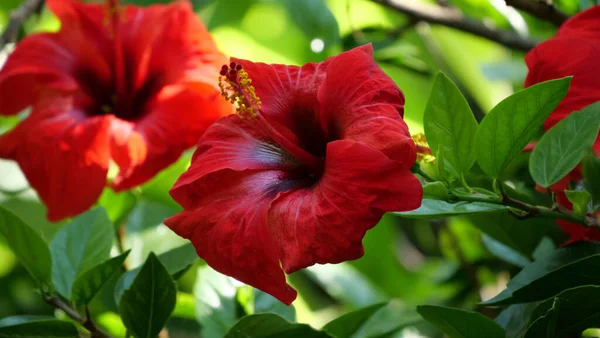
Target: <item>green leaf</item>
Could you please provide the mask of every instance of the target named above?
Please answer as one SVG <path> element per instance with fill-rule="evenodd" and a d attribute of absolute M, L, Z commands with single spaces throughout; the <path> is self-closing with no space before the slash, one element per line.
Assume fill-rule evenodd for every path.
<path fill-rule="evenodd" d="M 446 186 L 443 182 L 430 182 L 432 183 L 427 183 L 423 185 L 423 198 L 438 200 L 446 200 L 448 197 L 448 190 Z"/>
<path fill-rule="evenodd" d="M 550 337 L 564 337 L 573 334 L 578 334 L 589 328 L 600 326 L 600 309 L 594 300 L 600 299 L 600 286 L 590 285 L 565 290 L 552 299 L 547 300 L 538 305 L 535 310 L 535 314 L 543 314 L 532 323 L 525 336 L 527 338 L 533 338 L 542 337 L 545 332 L 552 331 L 556 333 Z"/>
<path fill-rule="evenodd" d="M 11 249 L 19 261 L 28 271 L 36 281 L 39 286 L 51 286 L 51 273 L 52 261 L 50 252 L 47 245 L 37 233 L 13 214 L 0 206 L 0 233 L 6 238 L 6 243 Z"/>
<path fill-rule="evenodd" d="M 544 187 L 548 187 L 557 182 L 565 176 L 577 166 L 585 154 L 592 146 L 597 137 L 600 126 L 600 101 L 587 107 L 578 112 L 574 112 L 569 115 L 544 134 L 532 152 L 529 164 L 529 169 L 533 179 L 538 184 Z"/>
<path fill-rule="evenodd" d="M 79 337 L 79 334 L 75 326 L 70 322 L 53 319 L 36 319 L 38 320 L 20 321 L 11 325 L 6 325 L 0 326 L 0 337 L 5 338 L 15 338 L 20 337 L 24 338 L 41 337 L 47 338 L 70 337 Z"/>
<path fill-rule="evenodd" d="M 243 318 L 236 323 L 227 333 L 224 338 L 273 338 L 277 337 L 296 338 L 329 338 L 333 337 L 324 332 L 318 331 L 305 324 L 291 323 L 279 316 L 274 314 L 254 314 Z"/>
<path fill-rule="evenodd" d="M 513 249 L 525 257 L 531 258 L 533 252 L 542 239 L 554 225 L 543 219 L 529 219 L 521 220 L 516 218 L 508 213 L 498 213 L 491 217 L 485 214 L 471 215 L 470 217 L 473 225 L 497 241 Z"/>
<path fill-rule="evenodd" d="M 495 297 L 482 304 L 489 305 L 496 305 L 522 303 L 544 300 L 554 296 L 567 289 L 583 285 L 600 283 L 600 271 L 596 268 L 600 263 L 600 243 L 588 242 L 579 242 L 560 249 L 549 255 L 545 256 L 522 269 L 508 284 L 507 288 Z"/>
<path fill-rule="evenodd" d="M 151 253 L 142 267 L 129 289 L 124 292 L 119 304 L 119 312 L 125 325 L 130 333 L 137 338 L 155 338 L 164 326 L 171 313 L 175 307 L 176 299 L 176 287 L 174 281 L 166 269 L 161 263 L 154 253 Z"/>
<path fill-rule="evenodd" d="M 287 306 L 283 303 L 272 296 L 258 289 L 252 288 L 253 293 L 253 297 L 254 313 L 264 313 L 268 312 L 273 313 L 279 315 L 285 319 L 294 322 L 296 319 L 296 313 L 295 309 L 293 305 Z"/>
<path fill-rule="evenodd" d="M 456 85 L 446 76 L 441 72 L 435 78 L 432 90 L 423 117 L 424 129 L 427 140 L 432 150 L 436 153 L 443 152 L 443 158 L 461 175 L 466 175 L 475 161 L 475 148 L 473 143 L 478 125 L 466 100 Z"/>
<path fill-rule="evenodd" d="M 68 299 L 71 299 L 72 284 L 79 275 L 109 258 L 112 245 L 114 232 L 113 227 L 104 209 L 100 208 L 95 208 L 79 216 L 74 219 L 57 233 L 50 244 L 50 249 L 52 256 L 52 278 L 56 289 L 60 294 Z"/>
<path fill-rule="evenodd" d="M 560 302 L 558 298 L 554 298 L 552 307 L 542 316 L 537 318 L 529 327 L 525 333 L 524 338 L 534 338 L 545 337 L 552 338 L 556 337 L 556 329 L 558 313 L 558 306 Z"/>
<path fill-rule="evenodd" d="M 547 117 L 561 101 L 568 91 L 571 77 L 548 81 L 534 85 L 518 92 L 503 100 L 486 115 L 477 130 L 475 138 L 475 144 L 478 162 L 482 170 L 488 175 L 494 178 L 498 178 L 505 168 L 520 154 L 522 150 L 538 131 Z"/>
<path fill-rule="evenodd" d="M 302 31 L 309 40 L 320 39 L 324 42 L 326 48 L 331 46 L 339 41 L 339 30 L 337 22 L 324 0 L 305 0 L 301 1 L 291 0 L 286 0 L 285 3 L 289 13 L 293 21 Z"/>
<path fill-rule="evenodd" d="M 588 205 L 591 201 L 591 197 L 590 193 L 584 190 L 564 190 L 565 194 L 568 199 L 573 205 L 573 210 L 577 216 L 582 216 L 588 213 Z"/>
<path fill-rule="evenodd" d="M 591 194 L 594 205 L 600 204 L 600 159 L 596 157 L 594 153 L 590 150 L 586 155 L 583 160 L 582 165 L 582 169 L 584 178 L 584 182 L 586 190 Z"/>
<path fill-rule="evenodd" d="M 181 276 L 181 274 L 187 270 L 192 264 L 198 260 L 198 257 L 194 247 L 191 243 L 188 243 L 158 255 L 158 258 L 163 266 L 167 269 L 168 273 L 172 275 L 174 279 Z M 118 304 L 123 293 L 131 284 L 136 277 L 140 270 L 140 267 L 128 271 L 122 275 L 116 284 L 115 291 L 115 303 Z"/>
<path fill-rule="evenodd" d="M 396 333 L 406 327 L 422 321 L 420 317 L 414 310 L 408 311 L 395 302 L 377 304 L 355 311 L 346 314 L 330 322 L 323 327 L 323 331 L 336 338 L 374 338 L 387 336 Z"/>
<path fill-rule="evenodd" d="M 416 210 L 405 212 L 395 212 L 396 215 L 406 218 L 424 219 L 450 217 L 450 216 L 470 214 L 496 212 L 506 210 L 508 210 L 508 207 L 503 205 L 481 202 L 462 202 L 450 203 L 445 201 L 429 199 L 423 199 L 420 207 Z"/>
<path fill-rule="evenodd" d="M 122 271 L 123 263 L 127 257 L 130 251 L 128 251 L 120 255 L 112 258 L 88 270 L 75 279 L 72 290 L 73 299 L 78 303 L 87 305 L 110 278 L 117 272 Z"/>
<path fill-rule="evenodd" d="M 501 242 L 486 234 L 483 234 L 482 240 L 484 245 L 495 257 L 519 267 L 524 267 L 532 262 L 529 259 L 517 251 Z"/>
<path fill-rule="evenodd" d="M 496 318 L 496 322 L 504 328 L 507 337 L 511 338 L 514 337 L 523 337 L 524 334 L 529 326 L 530 320 L 535 309 L 539 303 L 530 303 L 526 304 L 518 304 L 512 305 L 507 308 Z"/>
<path fill-rule="evenodd" d="M 196 299 L 196 313 L 197 319 L 202 326 L 202 336 L 209 337 L 223 337 L 238 319 L 237 314 L 236 287 L 232 278 L 219 273 L 208 266 L 203 266 L 198 269 L 196 283 L 194 290 L 194 295 Z"/>
<path fill-rule="evenodd" d="M 422 317 L 451 338 L 479 338 L 483 337 L 490 338 L 505 338 L 505 333 L 501 326 L 492 320 L 477 312 L 469 311 L 446 307 L 438 306 L 424 305 L 417 307 L 417 311 Z"/>

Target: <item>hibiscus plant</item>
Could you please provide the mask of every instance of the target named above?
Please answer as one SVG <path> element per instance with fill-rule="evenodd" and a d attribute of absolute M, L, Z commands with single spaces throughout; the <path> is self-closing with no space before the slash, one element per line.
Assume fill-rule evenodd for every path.
<path fill-rule="evenodd" d="M 427 1 L 404 0 L 2 0 L 0 10 L 0 234 L 0 337 L 408 338 L 413 337 L 487 338 L 600 337 L 600 218 L 600 5 L 594 0 Z"/>

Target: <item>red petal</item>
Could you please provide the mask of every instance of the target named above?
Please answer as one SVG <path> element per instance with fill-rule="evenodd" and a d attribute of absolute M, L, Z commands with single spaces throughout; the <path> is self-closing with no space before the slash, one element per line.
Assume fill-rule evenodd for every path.
<path fill-rule="evenodd" d="M 580 37 L 588 39 L 592 42 L 599 44 L 600 42 L 600 6 L 597 5 L 577 14 L 562 24 L 556 36 L 565 37 Z"/>
<path fill-rule="evenodd" d="M 377 224 L 384 212 L 413 210 L 419 207 L 422 199 L 422 189 L 419 180 L 398 162 L 389 159 L 382 153 L 369 147 L 350 141 L 335 141 L 328 144 L 325 172 L 316 186 L 282 193 L 275 201 L 269 211 L 269 226 L 277 242 L 279 255 L 284 269 L 288 274 L 316 263 L 337 263 L 358 258 L 363 255 L 362 239 L 366 231 Z"/>
<path fill-rule="evenodd" d="M 319 99 L 323 113 L 322 118 L 334 139 L 348 139 L 370 146 L 383 152 L 389 157 L 402 162 L 409 167 L 413 165 L 416 159 L 416 150 L 407 126 L 403 120 L 404 95 L 395 84 L 378 66 L 372 58 L 372 46 L 366 45 L 341 54 L 333 59 L 327 68 L 327 76 L 319 92 Z"/>
<path fill-rule="evenodd" d="M 106 21 L 105 6 L 100 4 L 88 4 L 75 0 L 47 0 L 46 3 L 49 8 L 58 18 L 61 22 L 61 33 L 71 32 L 77 34 L 88 37 L 90 42 L 94 44 L 98 49 L 104 53 L 108 53 L 110 42 L 110 37 L 107 30 L 108 24 Z"/>
<path fill-rule="evenodd" d="M 570 239 L 563 245 L 567 245 L 579 241 L 600 241 L 600 231 L 596 228 L 587 228 L 581 225 L 572 223 L 562 220 L 555 220 L 560 226 L 562 230 L 570 236 Z"/>
<path fill-rule="evenodd" d="M 120 168 L 120 173 L 113 183 L 113 188 L 118 191 L 131 188 L 150 179 L 158 172 L 176 161 L 183 151 L 196 144 L 208 126 L 220 117 L 226 115 L 232 107 L 216 93 L 198 93 L 197 91 L 184 89 L 178 92 L 171 93 L 172 88 L 165 88 L 155 99 L 148 103 L 148 111 L 142 119 L 134 123 L 123 121 L 115 121 L 113 125 L 111 143 L 111 152 L 113 158 Z"/>
<path fill-rule="evenodd" d="M 526 56 L 526 62 L 529 68 L 529 72 L 525 82 L 526 87 L 540 82 L 567 76 L 573 76 L 568 94 L 545 122 L 544 127 L 549 129 L 573 111 L 577 111 L 600 100 L 600 65 L 597 61 L 600 56 L 600 49 L 597 44 L 592 44 L 582 38 L 554 38 L 539 45 Z"/>
<path fill-rule="evenodd" d="M 261 114 L 265 119 L 285 140 L 277 140 L 286 150 L 299 158 L 306 158 L 306 162 L 315 162 L 323 155 L 326 136 L 321 126 L 319 116 L 319 104 L 317 98 L 317 91 L 325 77 L 327 67 L 331 58 L 321 63 L 309 63 L 301 67 L 280 65 L 270 65 L 232 58 L 234 62 L 241 64 L 253 80 L 252 84 L 255 88 L 257 96 L 262 100 Z M 295 146 L 285 146 L 289 142 Z"/>
<path fill-rule="evenodd" d="M 36 108 L 27 119 L 20 124 L 12 131 L 0 137 L 0 156 L 17 161 L 31 185 L 37 192 L 48 208 L 48 218 L 53 221 L 76 215 L 90 208 L 97 200 L 105 185 L 109 159 L 108 143 L 109 127 L 108 119 L 101 117 L 86 119 L 82 112 L 73 107 L 68 99 L 55 99 L 42 108 Z"/>
<path fill-rule="evenodd" d="M 132 70 L 131 76 L 135 92 L 139 90 L 144 86 L 150 84 L 157 88 L 179 82 L 190 82 L 206 84 L 217 90 L 217 82 L 219 69 L 227 60 L 225 56 L 219 52 L 206 28 L 194 13 L 189 2 L 178 1 L 168 5 L 154 5 L 146 7 L 126 6 L 123 22 L 120 27 L 123 39 L 123 46 L 126 55 L 131 55 L 126 68 Z"/>
<path fill-rule="evenodd" d="M 165 224 L 181 236 L 190 239 L 196 248 L 198 255 L 216 270 L 230 276 L 270 294 L 289 305 L 296 298 L 296 291 L 286 284 L 285 276 L 280 267 L 276 246 L 267 226 L 266 219 L 269 206 L 277 191 L 277 185 L 282 182 L 283 173 L 276 171 L 257 171 L 236 172 L 229 170 L 224 170 L 209 175 L 189 185 L 171 190 L 174 197 L 178 202 L 180 194 L 195 194 L 195 208 L 181 213 L 165 220 Z"/>

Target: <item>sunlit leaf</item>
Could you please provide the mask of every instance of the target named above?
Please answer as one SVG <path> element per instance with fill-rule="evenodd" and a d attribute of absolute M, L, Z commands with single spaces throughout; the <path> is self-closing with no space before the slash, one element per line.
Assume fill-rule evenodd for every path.
<path fill-rule="evenodd" d="M 417 307 L 417 312 L 425 319 L 451 338 L 478 338 L 482 337 L 491 338 L 505 338 L 504 330 L 496 322 L 480 313 L 471 311 L 439 306 L 424 305 Z"/>
<path fill-rule="evenodd" d="M 6 239 L 8 245 L 20 262 L 29 272 L 40 286 L 51 286 L 51 279 L 52 259 L 48 246 L 37 233 L 13 214 L 0 206 L 0 232 Z"/>
<path fill-rule="evenodd" d="M 475 148 L 473 144 L 477 127 L 477 123 L 467 102 L 456 85 L 446 76 L 442 73 L 437 74 L 424 114 L 424 128 L 427 141 L 434 152 L 443 152 L 443 158 L 458 172 L 454 174 L 465 176 L 475 161 Z"/>
<path fill-rule="evenodd" d="M 517 157 L 538 131 L 547 117 L 561 101 L 568 91 L 571 77 L 549 81 L 537 84 L 520 91 L 503 100 L 487 114 L 478 127 L 475 138 L 475 144 L 478 162 L 482 170 L 491 177 L 498 178 L 507 166 Z"/>
<path fill-rule="evenodd" d="M 595 104 L 588 106 L 580 111 L 571 113 L 543 135 L 531 154 L 529 168 L 531 174 L 536 183 L 544 187 L 548 187 L 561 179 L 577 166 L 580 162 L 584 155 L 592 146 L 597 137 L 600 126 L 600 102 Z"/>
<path fill-rule="evenodd" d="M 450 203 L 445 201 L 429 199 L 423 199 L 421 206 L 416 210 L 405 212 L 395 212 L 396 215 L 406 218 L 421 218 L 425 219 L 440 218 L 459 215 L 496 212 L 506 210 L 508 210 L 508 207 L 503 205 L 481 202 L 467 202 L 463 201 L 454 203 Z"/>
<path fill-rule="evenodd" d="M 52 256 L 52 280 L 57 291 L 67 299 L 71 299 L 72 284 L 79 275 L 85 271 L 99 264 L 109 257 L 113 241 L 114 233 L 113 226 L 103 208 L 96 208 L 77 217 L 59 231 L 53 239 L 50 245 L 50 249 Z"/>

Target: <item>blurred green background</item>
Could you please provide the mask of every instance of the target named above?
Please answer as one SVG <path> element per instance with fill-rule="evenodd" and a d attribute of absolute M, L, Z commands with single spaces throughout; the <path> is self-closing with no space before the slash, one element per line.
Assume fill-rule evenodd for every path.
<path fill-rule="evenodd" d="M 527 71 L 523 61 L 524 53 L 451 28 L 412 22 L 408 16 L 367 0 L 192 0 L 194 9 L 210 30 L 222 51 L 231 56 L 270 63 L 301 64 L 318 61 L 365 43 L 373 43 L 376 61 L 403 91 L 406 97 L 405 118 L 413 134 L 422 132 L 422 117 L 434 76 L 441 69 L 459 85 L 479 119 L 498 102 L 521 87 Z M 516 268 L 525 264 L 537 253 L 554 246 L 550 240 L 539 241 L 546 236 L 556 236 L 553 225 L 542 224 L 510 241 L 503 242 L 481 234 L 482 227 L 496 227 L 509 238 L 516 221 L 508 215 L 493 218 L 461 217 L 443 221 L 411 221 L 388 215 L 364 238 L 366 256 L 358 260 L 337 265 L 316 266 L 291 276 L 291 282 L 299 291 L 299 297 L 293 305 L 298 321 L 318 327 L 343 313 L 392 298 L 396 299 L 394 306 L 404 310 L 391 314 L 406 322 L 406 328 L 392 337 L 435 337 L 435 332 L 415 315 L 414 308 L 417 304 L 432 303 L 460 307 L 470 307 L 500 291 Z M 99 203 L 106 208 L 112 221 L 124 228 L 125 247 L 133 249 L 127 261 L 130 269 L 140 265 L 150 251 L 161 253 L 182 245 L 184 241 L 160 223 L 181 209 L 168 196 L 168 190 L 189 162 L 191 150 L 180 161 L 140 188 L 117 195 L 107 189 Z M 219 337 L 241 314 L 251 311 L 244 308 L 248 289 L 229 279 L 211 272 L 200 261 L 180 279 L 177 308 L 168 325 L 170 337 L 197 337 L 201 326 L 205 337 Z M 439 2 L 444 6 L 457 7 L 469 17 L 496 29 L 507 30 L 528 39 L 543 40 L 555 34 L 555 26 L 504 5 L 504 0 L 449 0 Z M 34 283 L 0 237 L 0 317 L 21 314 L 48 314 L 54 312 L 34 290 Z M 12 211 L 41 233 L 48 243 L 63 224 L 51 224 L 45 218 L 45 210 L 14 163 L 4 160 L 0 164 L 0 204 Z M 122 336 L 124 330 L 116 311 L 110 284 L 95 300 L 91 312 L 99 316 L 97 321 L 115 335 Z M 39 15 L 28 18 L 20 35 L 59 29 L 59 22 L 45 8 Z M 558 0 L 554 4 L 570 15 L 593 4 L 592 0 Z M 5 27 L 10 13 L 22 0 L 1 0 L 0 5 L 0 28 Z M 7 131 L 18 120 L 5 118 L 0 121 L 0 128 Z M 132 0 L 124 2 L 146 5 L 169 0 Z M 293 316 L 292 311 L 270 301 L 278 312 Z M 513 173 L 519 173 L 524 162 L 514 164 Z M 1 54 L 2 61 L 10 51 L 10 45 Z"/>

